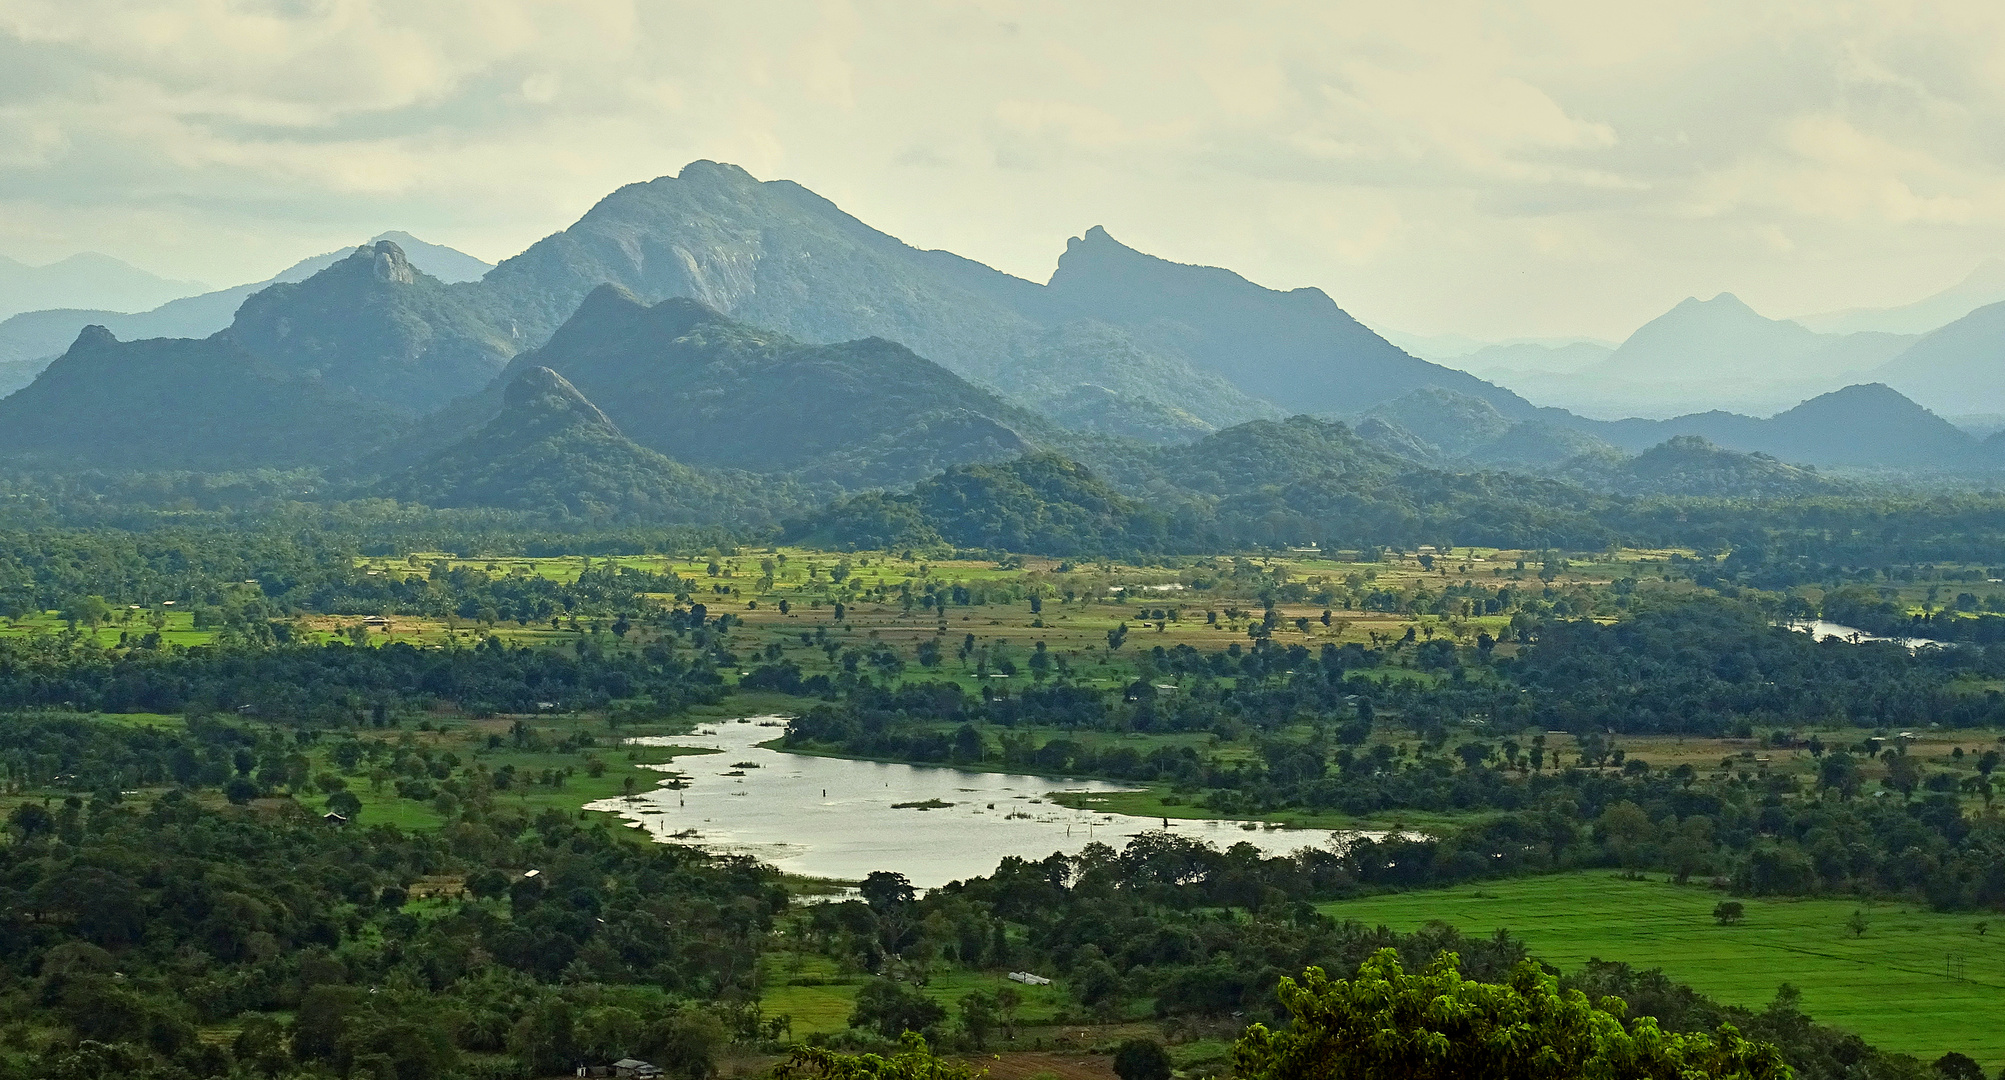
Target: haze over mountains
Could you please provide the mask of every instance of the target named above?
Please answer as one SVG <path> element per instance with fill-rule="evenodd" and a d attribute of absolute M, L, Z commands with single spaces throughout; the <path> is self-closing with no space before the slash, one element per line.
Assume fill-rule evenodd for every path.
<path fill-rule="evenodd" d="M 165 302 L 116 302 L 103 297 L 87 306 L 74 301 L 66 306 L 36 304 L 0 319 L 0 397 L 27 384 L 48 361 L 68 347 L 85 325 L 101 325 L 123 340 L 163 337 L 203 338 L 228 326 L 243 301 L 273 284 L 301 282 L 349 255 L 345 250 L 306 258 L 267 280 L 209 292 L 195 284 Z M 381 234 L 370 242 L 389 240 L 399 245 L 414 266 L 447 283 L 476 280 L 492 267 L 487 263 L 450 248 L 425 242 L 400 231 Z M 14 295 L 0 290 L 0 301 Z"/>
<path fill-rule="evenodd" d="M 207 291 L 209 287 L 199 282 L 169 280 L 96 252 L 84 252 L 47 265 L 33 266 L 0 256 L 0 320 L 21 312 L 60 307 L 136 310 L 154 307 L 173 299 Z"/>
<path fill-rule="evenodd" d="M 1607 419 L 1635 416 L 1659 418 L 1716 410 L 1768 415 L 1849 384 L 1883 382 L 1939 413 L 1983 423 L 1985 414 L 2005 412 L 2005 349 L 1997 345 L 2005 317 L 2005 260 L 1989 260 L 1956 286 L 1906 306 L 1857 310 L 1791 320 L 1766 317 L 1729 292 L 1704 300 L 1689 297 L 1610 348 L 1593 342 L 1514 342 L 1476 347 L 1478 343 L 1395 335 L 1423 349 L 1436 348 L 1444 362 L 1496 380 L 1541 403 Z"/>
<path fill-rule="evenodd" d="M 194 469 L 322 466 L 366 490 L 443 505 L 538 506 L 563 515 L 759 520 L 822 497 L 952 475 L 961 486 L 1053 484 L 1085 500 L 1102 480 L 1067 471 L 982 472 L 1029 455 L 1084 461 L 1127 497 L 1157 491 L 1215 531 L 1250 514 L 1301 514 L 1365 483 L 1387 500 L 1399 476 L 1433 491 L 1434 505 L 1493 497 L 1496 482 L 1450 479 L 1475 472 L 1552 477 L 1509 490 L 1559 506 L 1599 493 L 1781 495 L 1834 491 L 1833 481 L 1797 466 L 1987 471 L 2005 455 L 1863 373 L 1899 370 L 1907 384 L 1985 378 L 2000 305 L 1916 340 L 1876 329 L 1831 334 L 1763 316 L 1729 294 L 1681 303 L 1610 351 L 1579 341 L 1558 348 L 1578 385 L 1716 388 L 1755 370 L 1770 382 L 1845 379 L 1764 419 L 1713 409 L 1660 419 L 1593 420 L 1407 353 L 1359 323 L 1319 289 L 1269 290 L 1225 269 L 1178 264 L 1134 250 L 1096 226 L 1069 241 L 1048 283 L 1023 280 L 949 253 L 911 248 L 790 181 L 759 181 L 735 166 L 695 161 L 678 175 L 620 188 L 570 226 L 496 266 L 401 235 L 299 264 L 272 281 L 179 300 L 146 313 L 96 317 L 26 389 L 0 399 L 0 454 L 37 466 Z M 91 312 L 35 312 L 0 324 L 0 345 L 24 349 Z"/>

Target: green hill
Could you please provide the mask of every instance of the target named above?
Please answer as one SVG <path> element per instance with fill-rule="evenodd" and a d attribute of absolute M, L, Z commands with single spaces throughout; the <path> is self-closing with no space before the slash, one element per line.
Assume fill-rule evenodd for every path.
<path fill-rule="evenodd" d="M 1042 431 L 1049 426 L 897 344 L 879 338 L 815 346 L 731 320 L 696 301 L 674 298 L 649 306 L 615 285 L 595 290 L 543 348 L 517 359 L 508 376 L 532 366 L 545 366 L 561 374 L 635 442 L 677 460 L 699 465 L 789 475 L 805 482 L 834 482 L 850 487 L 908 482 L 957 464 L 1014 457 L 1031 446 L 1018 431 Z"/>
<path fill-rule="evenodd" d="M 842 501 L 814 517 L 789 523 L 786 533 L 791 539 L 828 546 L 883 549 L 951 544 L 956 547 L 1029 551 L 1060 555 L 1175 548 L 1168 535 L 1168 518 L 1115 491 L 1080 464 L 1049 454 L 1037 454 L 1002 463 L 958 466 L 920 484 L 909 494 L 868 493 Z"/>
<path fill-rule="evenodd" d="M 1585 431 L 1540 419 L 1513 419 L 1486 399 L 1429 385 L 1373 407 L 1364 416 L 1390 426 L 1390 431 L 1377 434 L 1372 441 L 1390 451 L 1427 464 L 1499 467 L 1536 471 L 1585 454 L 1596 454 L 1614 449 L 1608 443 Z"/>
<path fill-rule="evenodd" d="M 90 327 L 30 385 L 0 401 L 0 454 L 43 467 L 100 467 L 217 470 L 333 464 L 351 460 L 395 435 L 403 422 L 383 406 L 255 357 L 225 333 L 203 340 L 167 339 L 119 342 L 103 327 Z"/>
<path fill-rule="evenodd" d="M 1501 473 L 1452 473 L 1421 467 L 1372 447 L 1341 423 L 1302 416 L 1239 425 L 1189 445 L 1101 454 L 1092 468 L 1047 453 L 999 465 L 950 469 L 904 495 L 872 493 L 845 500 L 788 526 L 789 535 L 819 543 L 879 548 L 939 544 L 1051 554 L 1168 554 L 1316 544 L 1344 548 L 1468 544 L 1514 547 L 1597 547 L 1613 534 L 1593 516 L 1608 500 L 1567 483 Z"/>
<path fill-rule="evenodd" d="M 360 249 L 302 282 L 276 284 L 246 298 L 227 334 L 251 353 L 283 369 L 324 382 L 409 415 L 424 415 L 460 396 L 477 392 L 497 375 L 520 346 L 506 316 L 488 317 L 489 305 L 477 284 L 448 285 L 412 266 L 396 243 L 384 240 Z"/>
<path fill-rule="evenodd" d="M 1633 495 L 1663 495 L 1740 498 L 1772 498 L 1855 492 L 1859 485 L 1822 476 L 1812 468 L 1790 465 L 1761 452 L 1750 454 L 1723 449 L 1698 436 L 1677 436 L 1630 459 L 1591 454 L 1565 464 L 1555 471 L 1564 479 L 1600 490 Z"/>
<path fill-rule="evenodd" d="M 1229 428 L 1186 446 L 1167 449 L 1156 455 L 1155 466 L 1160 479 L 1180 489 L 1214 495 L 1228 495 L 1256 489 L 1309 481 L 1340 484 L 1352 489 L 1375 487 L 1412 468 L 1411 464 L 1368 444 L 1345 425 L 1304 415 L 1277 421 L 1256 421 Z"/>
<path fill-rule="evenodd" d="M 755 521 L 767 519 L 766 508 L 787 494 L 743 477 L 709 475 L 634 443 L 560 375 L 542 366 L 521 371 L 504 389 L 502 411 L 479 430 L 378 485 L 378 492 L 387 497 L 442 507 L 495 507 L 588 518 L 625 517 L 667 521 Z"/>

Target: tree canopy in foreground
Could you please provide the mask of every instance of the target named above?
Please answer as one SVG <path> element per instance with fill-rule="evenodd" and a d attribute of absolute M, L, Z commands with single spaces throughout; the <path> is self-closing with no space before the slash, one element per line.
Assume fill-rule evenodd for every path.
<path fill-rule="evenodd" d="M 1321 968 L 1308 968 L 1301 982 L 1284 977 L 1279 995 L 1293 1022 L 1281 1033 L 1253 1024 L 1234 1047 L 1235 1074 L 1243 1080 L 1493 1080 L 1599 1080 L 1732 1078 L 1736 1080 L 1786 1080 L 1793 1075 L 1774 1046 L 1746 1040 L 1729 1024 L 1712 1033 L 1665 1033 L 1647 1016 L 1624 1028 L 1621 1001 L 1611 998 L 1596 1005 L 1577 990 L 1560 991 L 1557 979 L 1532 961 L 1519 964 L 1505 984 L 1464 980 L 1455 954 L 1445 952 L 1419 974 L 1407 974 L 1389 948 L 1366 961 L 1351 980 L 1330 980 Z"/>

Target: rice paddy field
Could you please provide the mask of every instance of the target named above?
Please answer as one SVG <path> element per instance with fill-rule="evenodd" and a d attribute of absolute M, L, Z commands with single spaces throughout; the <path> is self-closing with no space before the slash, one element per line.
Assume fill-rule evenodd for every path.
<path fill-rule="evenodd" d="M 1939 914 L 1913 904 L 1860 904 L 1851 900 L 1737 898 L 1746 908 L 1742 923 L 1722 927 L 1711 914 L 1726 895 L 1705 886 L 1620 878 L 1604 871 L 1513 880 L 1324 904 L 1320 909 L 1334 917 L 1412 931 L 1435 919 L 1482 936 L 1503 928 L 1526 942 L 1533 955 L 1566 971 L 1594 958 L 1656 969 L 1724 1003 L 1760 1009 L 1785 981 L 1802 992 L 1801 1008 L 1816 1021 L 1855 1032 L 1876 1046 L 1930 1060 L 1956 1050 L 1994 1070 L 2005 1064 L 2005 923 L 1979 914 Z M 1856 911 L 1864 916 L 1863 934 L 1848 923 Z"/>

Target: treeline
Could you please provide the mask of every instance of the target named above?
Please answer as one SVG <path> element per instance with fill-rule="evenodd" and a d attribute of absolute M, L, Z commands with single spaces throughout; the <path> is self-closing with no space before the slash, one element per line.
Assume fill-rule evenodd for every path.
<path fill-rule="evenodd" d="M 1226 738 L 1279 730 L 1309 717 L 1336 731 L 1381 712 L 1397 717 L 1425 744 L 1438 747 L 1455 731 L 1478 727 L 1498 735 L 1560 729 L 1577 735 L 1632 734 L 1745 735 L 1751 731 L 1850 723 L 1868 727 L 1981 726 L 2005 724 L 2005 699 L 1967 689 L 1963 680 L 2005 675 L 2005 650 L 1987 647 L 1910 651 L 1896 644 L 1822 641 L 1778 625 L 1757 606 L 1700 596 L 1641 608 L 1619 622 L 1556 619 L 1523 626 L 1515 656 L 1500 656 L 1486 633 L 1469 642 L 1412 634 L 1372 646 L 1286 643 L 1292 629 L 1280 624 L 1247 646 L 1203 653 L 1187 645 L 1134 651 L 1137 676 L 1121 695 L 1107 695 L 1065 682 L 972 697 L 950 685 L 856 686 L 840 704 L 808 712 L 795 726 L 800 738 L 845 743 L 894 735 L 906 722 L 980 722 L 1004 728 L 1036 725 L 1140 732 L 1210 732 Z"/>
<path fill-rule="evenodd" d="M 581 638 L 580 648 L 563 650 L 510 647 L 493 637 L 468 647 L 418 648 L 404 641 L 366 648 L 346 644 L 176 648 L 166 650 L 101 648 L 72 635 L 39 635 L 0 639 L 0 711 L 64 709 L 86 712 L 231 713 L 322 726 L 385 724 L 441 708 L 481 715 L 598 709 L 636 700 L 659 713 L 673 713 L 693 703 L 717 701 L 723 692 L 713 664 L 719 657 L 712 631 L 699 630 L 686 648 L 665 637 L 636 648 L 602 649 Z"/>
<path fill-rule="evenodd" d="M 1649 869 L 1728 880 L 1747 893 L 1867 893 L 1912 896 L 1944 909 L 2005 907 L 2005 835 L 1995 817 L 1964 814 L 1964 797 L 1994 798 L 1995 750 L 1950 770 L 1909 755 L 1898 737 L 1830 747 L 1805 730 L 1837 725 L 1896 730 L 1935 723 L 1996 728 L 2005 718 L 2000 694 L 1963 689 L 1959 679 L 1995 672 L 2005 657 L 1986 647 L 1911 651 L 1896 645 L 1825 642 L 1771 624 L 1755 609 L 1729 601 L 1701 600 L 1645 611 L 1611 626 L 1586 620 L 1543 624 L 1512 658 L 1445 640 L 1309 649 L 1263 642 L 1208 655 L 1184 648 L 1151 653 L 1124 694 L 1067 683 L 973 697 L 950 683 L 858 684 L 842 698 L 810 709 L 789 724 L 786 740 L 874 758 L 994 765 L 1037 773 L 1102 776 L 1169 786 L 1175 797 L 1226 815 L 1334 811 L 1355 814 L 1490 812 L 1488 822 L 1423 840 L 1360 876 L 1366 883 L 1405 887 L 1582 867 Z M 1808 749 L 1819 765 L 1813 783 L 1775 772 L 1752 750 L 1712 765 L 1661 771 L 1623 753 L 1623 734 L 1734 735 L 1773 749 Z M 1188 744 L 1145 749 L 1070 732 L 1206 733 L 1257 748 L 1257 757 L 1216 755 Z M 1375 726 L 1409 730 L 1413 743 L 1370 742 Z M 1555 728 L 1573 735 L 1565 760 L 1545 734 Z"/>
<path fill-rule="evenodd" d="M 632 612 L 650 604 L 645 595 L 686 595 L 693 586 L 685 579 L 605 562 L 585 568 L 577 580 L 562 584 L 536 575 L 493 572 L 437 560 L 374 573 L 357 562 L 363 547 L 338 535 L 295 536 L 272 531 L 232 532 L 173 528 L 150 531 L 94 530 L 0 531 L 0 617 L 65 607 L 89 595 L 115 606 L 174 604 L 184 607 L 249 608 L 254 616 L 275 617 L 306 612 L 337 614 L 401 614 L 539 622 L 556 615 Z"/>

